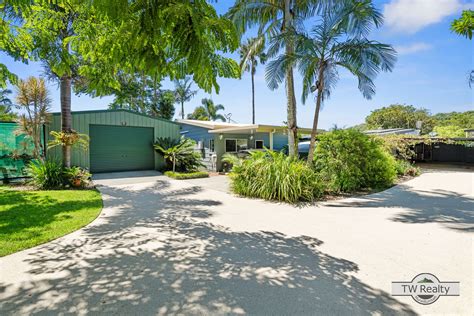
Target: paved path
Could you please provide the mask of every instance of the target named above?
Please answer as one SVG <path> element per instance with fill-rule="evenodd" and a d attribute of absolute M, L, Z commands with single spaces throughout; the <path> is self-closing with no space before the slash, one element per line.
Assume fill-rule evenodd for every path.
<path fill-rule="evenodd" d="M 185 181 L 176 181 L 151 173 L 138 177 L 115 175 L 115 179 L 99 179 L 105 206 L 101 216 L 88 227 L 47 244 L 8 256 L 0 259 L 0 314 L 132 314 L 137 315 L 160 314 L 285 314 L 378 315 L 432 313 L 473 315 L 473 270 L 474 196 L 473 192 L 474 172 L 447 172 L 435 171 L 384 192 L 366 197 L 299 207 L 235 197 L 223 192 L 203 188 Z M 461 281 L 461 297 L 442 297 L 432 305 L 424 306 L 417 304 L 409 297 L 394 297 L 390 295 L 392 281 L 408 281 L 420 272 L 432 272 L 443 281 Z"/>

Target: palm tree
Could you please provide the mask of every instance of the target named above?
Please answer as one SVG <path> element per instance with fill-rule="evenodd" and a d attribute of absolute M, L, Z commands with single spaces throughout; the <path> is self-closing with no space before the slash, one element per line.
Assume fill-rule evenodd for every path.
<path fill-rule="evenodd" d="M 301 28 L 305 19 L 311 17 L 323 7 L 323 4 L 328 4 L 334 1 L 328 0 L 256 0 L 252 1 L 244 0 L 237 0 L 233 6 L 229 9 L 228 15 L 235 24 L 240 34 L 257 25 L 259 36 L 267 38 L 270 41 L 275 40 L 279 34 L 284 33 L 288 35 L 294 32 L 297 28 Z M 296 103 L 293 72 L 293 65 L 289 64 L 286 68 L 284 79 L 286 84 L 287 110 L 288 142 L 290 155 L 297 155 L 297 143 L 298 135 L 297 130 L 296 107 Z M 279 54 L 283 48 L 286 55 L 292 55 L 294 52 L 293 40 L 291 36 L 285 36 L 273 50 L 268 52 L 269 57 L 274 57 Z M 269 85 L 270 89 L 275 89 L 279 86 Z"/>
<path fill-rule="evenodd" d="M 203 99 L 202 100 L 202 104 L 206 112 L 209 119 L 209 120 L 213 121 L 220 120 L 224 122 L 226 121 L 226 119 L 222 114 L 216 113 L 221 110 L 223 111 L 225 109 L 223 105 L 219 104 L 215 105 L 212 99 L 205 98 Z"/>
<path fill-rule="evenodd" d="M 184 119 L 184 103 L 189 101 L 196 95 L 197 91 L 197 90 L 191 90 L 192 82 L 190 77 L 187 77 L 183 80 L 176 80 L 174 81 L 175 85 L 175 92 L 176 102 L 180 104 L 181 104 L 181 118 Z"/>
<path fill-rule="evenodd" d="M 313 123 L 308 159 L 309 164 L 313 162 L 315 142 L 321 105 L 330 95 L 338 80 L 338 68 L 344 68 L 358 78 L 359 89 L 365 98 L 370 99 L 375 93 L 375 86 L 373 81 L 380 71 L 392 71 L 396 58 L 396 51 L 389 45 L 366 39 L 373 27 L 379 27 L 382 23 L 383 18 L 379 11 L 369 2 L 345 2 L 344 5 L 326 10 L 322 13 L 320 23 L 314 26 L 310 36 L 302 33 L 295 38 L 295 54 L 287 56 L 279 63 L 271 65 L 270 77 L 275 80 L 285 72 L 285 64 L 295 62 L 303 78 L 303 89 L 302 98 L 303 104 L 311 93 L 316 93 L 316 105 Z"/>
<path fill-rule="evenodd" d="M 256 68 L 259 63 L 264 64 L 266 59 L 266 54 L 263 52 L 264 48 L 264 42 L 262 37 L 257 38 L 252 38 L 248 39 L 246 43 L 241 46 L 240 51 L 240 59 L 241 57 L 240 66 L 241 72 L 250 71 L 251 76 L 252 96 L 252 124 L 255 124 L 255 94 L 254 79 L 256 71 Z"/>
<path fill-rule="evenodd" d="M 221 104 L 215 105 L 211 99 L 205 98 L 201 100 L 202 105 L 197 107 L 196 107 L 193 113 L 187 115 L 188 119 L 200 120 L 211 121 L 222 120 L 220 121 L 226 122 L 226 118 L 221 114 L 217 113 L 218 111 L 226 109 Z"/>

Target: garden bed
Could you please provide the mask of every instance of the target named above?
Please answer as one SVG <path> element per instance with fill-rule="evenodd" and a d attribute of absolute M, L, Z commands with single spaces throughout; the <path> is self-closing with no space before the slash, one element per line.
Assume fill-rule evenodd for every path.
<path fill-rule="evenodd" d="M 67 190 L 33 191 L 30 187 L 0 186 L 0 257 L 50 241 L 74 231 L 92 222 L 99 214 L 102 208 L 102 200 L 99 192 L 95 190 Z"/>
<path fill-rule="evenodd" d="M 179 172 L 167 171 L 166 170 L 165 175 L 171 178 L 181 180 L 190 179 L 205 178 L 209 177 L 209 173 L 204 171 L 190 172 Z"/>

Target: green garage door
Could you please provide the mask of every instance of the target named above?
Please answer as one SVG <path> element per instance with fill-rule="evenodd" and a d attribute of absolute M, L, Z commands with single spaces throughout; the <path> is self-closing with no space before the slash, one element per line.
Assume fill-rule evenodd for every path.
<path fill-rule="evenodd" d="M 121 171 L 144 170 L 154 169 L 154 154 L 152 144 L 153 144 L 154 128 L 142 127 L 108 126 L 104 125 L 90 125 L 90 166 L 91 172 L 104 172 Z"/>

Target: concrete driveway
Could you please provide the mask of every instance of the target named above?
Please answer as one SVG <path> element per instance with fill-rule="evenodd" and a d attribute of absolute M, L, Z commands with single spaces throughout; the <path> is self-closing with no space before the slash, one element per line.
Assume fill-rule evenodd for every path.
<path fill-rule="evenodd" d="M 299 207 L 241 198 L 183 181 L 170 180 L 155 173 L 108 175 L 97 181 L 104 198 L 104 209 L 100 217 L 88 227 L 47 244 L 8 256 L 0 259 L 0 314 L 121 314 L 125 315 L 174 314 L 342 315 L 473 314 L 473 294 L 474 174 L 468 170 L 447 172 L 436 170 L 384 192 L 366 197 Z M 390 294 L 392 281 L 408 281 L 421 272 L 432 272 L 442 281 L 461 281 L 461 295 L 456 297 L 442 297 L 432 305 L 419 305 L 410 297 L 395 297 Z"/>

